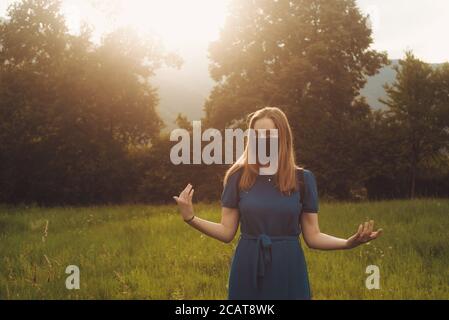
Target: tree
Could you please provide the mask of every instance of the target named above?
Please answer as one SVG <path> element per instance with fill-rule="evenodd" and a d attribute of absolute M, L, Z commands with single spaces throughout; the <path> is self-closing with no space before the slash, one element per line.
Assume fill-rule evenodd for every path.
<path fill-rule="evenodd" d="M 447 150 L 449 141 L 448 124 L 448 75 L 447 66 L 437 70 L 415 57 L 412 52 L 407 51 L 404 59 L 399 61 L 399 65 L 395 67 L 397 73 L 396 80 L 392 85 L 385 85 L 388 98 L 380 101 L 389 107 L 388 114 L 391 121 L 395 124 L 396 136 L 400 138 L 400 144 L 403 157 L 402 161 L 407 167 L 409 171 L 409 195 L 411 199 L 415 197 L 416 182 L 418 170 L 425 160 L 429 160 L 443 155 L 442 151 Z"/>
<path fill-rule="evenodd" d="M 60 0 L 23 0 L 10 7 L 8 20 L 0 24 L 0 154 L 2 165 L 0 171 L 2 200 L 10 202 L 29 202 L 34 201 L 45 204 L 84 203 L 118 201 L 124 197 L 132 184 L 129 173 L 132 163 L 128 151 L 130 146 L 146 146 L 159 137 L 159 132 L 163 124 L 157 112 L 158 97 L 155 89 L 149 84 L 149 80 L 162 64 L 178 66 L 180 62 L 177 57 L 162 51 L 159 43 L 150 38 L 142 39 L 129 29 L 119 29 L 104 37 L 99 45 L 90 41 L 90 30 L 85 26 L 79 36 L 69 34 L 63 17 L 60 12 Z"/>
<path fill-rule="evenodd" d="M 316 170 L 323 191 L 342 197 L 348 196 L 351 185 L 361 185 L 366 177 L 364 167 L 369 158 L 364 153 L 372 124 L 371 110 L 364 100 L 358 97 L 367 77 L 376 74 L 380 67 L 388 62 L 386 54 L 369 49 L 372 42 L 371 29 L 367 25 L 367 17 L 362 15 L 353 0 L 299 0 L 289 1 L 258 0 L 254 1 L 233 1 L 230 14 L 219 39 L 210 46 L 211 74 L 217 84 L 205 105 L 206 125 L 218 128 L 241 123 L 246 114 L 266 105 L 280 106 L 287 114 L 293 127 L 298 159 Z"/>

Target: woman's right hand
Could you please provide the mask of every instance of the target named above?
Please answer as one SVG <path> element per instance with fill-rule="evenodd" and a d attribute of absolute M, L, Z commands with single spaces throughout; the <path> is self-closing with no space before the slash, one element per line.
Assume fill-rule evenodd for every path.
<path fill-rule="evenodd" d="M 175 196 L 173 197 L 176 202 L 177 202 L 179 209 L 181 215 L 184 221 L 190 220 L 194 215 L 193 205 L 192 201 L 194 192 L 193 186 L 189 183 L 186 188 L 181 192 L 179 196 Z"/>

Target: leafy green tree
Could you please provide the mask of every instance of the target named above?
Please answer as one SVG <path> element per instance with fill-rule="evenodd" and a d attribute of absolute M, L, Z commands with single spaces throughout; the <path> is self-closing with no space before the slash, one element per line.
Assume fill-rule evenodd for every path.
<path fill-rule="evenodd" d="M 447 65 L 436 71 L 431 65 L 423 62 L 414 56 L 412 52 L 408 51 L 404 59 L 399 61 L 399 66 L 394 67 L 397 73 L 396 80 L 393 84 L 385 86 L 388 98 L 380 101 L 389 106 L 388 114 L 390 119 L 396 126 L 396 136 L 400 137 L 400 144 L 403 157 L 402 161 L 409 171 L 409 195 L 411 199 L 415 197 L 417 173 L 424 161 L 441 156 L 447 149 L 449 141 L 448 95 L 449 89 L 447 80 L 448 76 Z"/>
<path fill-rule="evenodd" d="M 158 97 L 156 91 L 148 81 L 162 64 L 179 66 L 180 62 L 176 56 L 163 52 L 159 43 L 151 38 L 142 39 L 129 29 L 119 29 L 104 37 L 100 44 L 92 43 L 90 28 L 84 27 L 80 35 L 70 35 L 60 12 L 60 0 L 24 0 L 13 4 L 8 11 L 9 19 L 0 24 L 0 154 L 2 165 L 0 170 L 1 180 L 0 187 L 2 200 L 10 202 L 69 203 L 83 203 L 119 201 L 132 190 L 133 182 L 129 173 L 133 165 L 128 150 L 130 146 L 148 146 L 158 136 L 163 124 L 157 112 Z"/>
<path fill-rule="evenodd" d="M 219 40 L 210 45 L 211 75 L 217 83 L 205 105 L 205 121 L 208 126 L 219 128 L 232 125 L 240 125 L 247 114 L 267 105 L 280 106 L 287 114 L 293 127 L 299 162 L 315 169 L 323 192 L 340 197 L 347 197 L 352 185 L 363 185 L 366 176 L 364 167 L 370 159 L 366 156 L 372 125 L 371 109 L 359 95 L 366 82 L 366 78 L 377 73 L 380 67 L 388 62 L 386 55 L 370 49 L 372 39 L 367 17 L 361 14 L 354 0 L 299 0 L 289 1 L 258 0 L 254 1 L 232 1 L 231 11 Z"/>

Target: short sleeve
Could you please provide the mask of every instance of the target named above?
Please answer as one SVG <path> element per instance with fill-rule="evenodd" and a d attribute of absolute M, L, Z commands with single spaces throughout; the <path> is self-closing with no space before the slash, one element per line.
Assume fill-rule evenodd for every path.
<path fill-rule="evenodd" d="M 305 193 L 303 201 L 303 212 L 310 213 L 318 213 L 319 209 L 318 193 L 316 180 L 314 175 L 312 171 L 305 169 L 304 171 Z"/>
<path fill-rule="evenodd" d="M 239 204 L 239 179 L 241 174 L 241 170 L 239 170 L 235 172 L 230 176 L 229 176 L 228 180 L 225 186 L 224 187 L 221 197 L 221 201 L 222 207 L 231 208 L 238 208 Z"/>

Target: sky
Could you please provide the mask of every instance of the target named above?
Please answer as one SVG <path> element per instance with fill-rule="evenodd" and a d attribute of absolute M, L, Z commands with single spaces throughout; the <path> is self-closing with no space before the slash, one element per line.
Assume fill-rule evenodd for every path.
<path fill-rule="evenodd" d="M 138 27 L 142 31 L 147 31 L 159 34 L 169 50 L 188 55 L 195 52 L 206 57 L 208 43 L 218 37 L 220 29 L 224 22 L 228 0 L 76 0 L 63 0 L 63 10 L 71 30 L 75 32 L 84 18 L 98 29 L 98 38 L 102 32 L 115 25 L 130 24 Z M 434 63 L 449 62 L 449 43 L 445 34 L 449 28 L 449 0 L 356 0 L 362 11 L 372 17 L 372 22 L 374 41 L 373 48 L 382 51 L 387 51 L 391 60 L 403 57 L 405 50 L 412 49 L 416 56 L 427 62 Z M 0 0 L 0 16 L 4 16 L 8 5 L 15 0 Z M 106 18 L 105 12 L 113 13 L 114 19 Z M 92 9 L 95 4 L 98 9 Z"/>
<path fill-rule="evenodd" d="M 388 52 L 390 59 L 397 59 L 403 57 L 406 49 L 412 49 L 418 58 L 430 63 L 436 63 L 449 62 L 449 41 L 447 41 L 447 33 L 449 29 L 449 0 L 357 0 L 359 6 L 364 13 L 369 13 L 372 18 L 374 45 L 375 49 Z"/>

